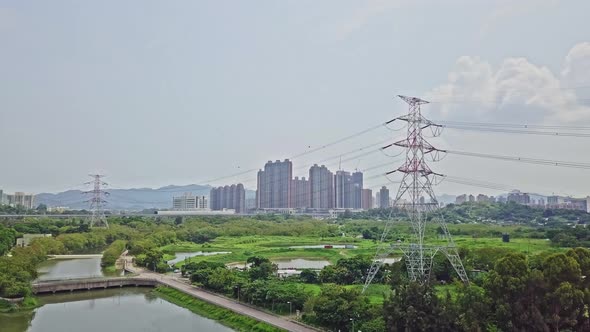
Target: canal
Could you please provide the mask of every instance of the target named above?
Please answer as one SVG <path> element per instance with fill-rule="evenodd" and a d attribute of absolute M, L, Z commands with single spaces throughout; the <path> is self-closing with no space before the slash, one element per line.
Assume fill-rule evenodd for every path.
<path fill-rule="evenodd" d="M 94 332 L 117 331 L 135 332 L 152 331 L 219 331 L 224 332 L 233 330 L 209 319 L 198 315 L 186 309 L 171 303 L 157 296 L 148 288 L 125 288 L 121 289 L 113 289 L 44 295 L 38 297 L 42 306 L 34 310 L 4 314 L 0 313 L 0 332 L 64 332 L 75 331 Z M 87 258 L 85 259 L 51 260 L 40 267 L 40 279 L 45 280 L 61 278 L 74 278 L 104 276 L 104 272 L 100 267 L 100 258 Z"/>

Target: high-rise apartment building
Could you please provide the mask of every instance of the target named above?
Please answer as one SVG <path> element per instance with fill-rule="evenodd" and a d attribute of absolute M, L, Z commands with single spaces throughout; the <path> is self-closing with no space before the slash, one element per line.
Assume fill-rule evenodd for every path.
<path fill-rule="evenodd" d="M 245 190 L 244 185 L 240 183 L 236 184 L 221 186 L 216 188 L 212 188 L 210 192 L 210 209 L 213 210 L 234 209 L 236 213 L 246 213 Z"/>
<path fill-rule="evenodd" d="M 466 194 L 462 194 L 462 195 L 457 196 L 455 200 L 455 204 L 461 204 L 466 202 L 467 200 L 467 196 Z"/>
<path fill-rule="evenodd" d="M 334 193 L 335 199 L 334 206 L 335 208 L 358 209 L 362 209 L 363 172 L 357 172 L 352 173 L 340 170 L 334 176 Z"/>
<path fill-rule="evenodd" d="M 185 193 L 184 195 L 180 196 L 173 197 L 173 210 L 186 211 L 204 209 L 208 209 L 207 202 L 207 196 L 195 196 L 189 193 Z"/>
<path fill-rule="evenodd" d="M 34 200 L 35 196 L 31 194 L 26 194 L 22 192 L 16 192 L 12 195 L 8 194 L 1 194 L 4 198 L 4 204 L 6 204 L 15 207 L 22 207 L 26 209 L 34 209 Z"/>
<path fill-rule="evenodd" d="M 334 207 L 337 208 L 352 208 L 352 178 L 349 172 L 338 170 L 334 176 L 334 200 L 335 198 Z"/>
<path fill-rule="evenodd" d="M 388 208 L 390 207 L 389 196 L 389 190 L 384 186 L 380 189 L 379 196 L 380 200 L 379 207 L 382 208 Z"/>
<path fill-rule="evenodd" d="M 362 200 L 363 194 L 363 173 L 358 171 L 352 173 L 352 208 L 356 209 L 360 209 L 363 208 Z"/>
<path fill-rule="evenodd" d="M 333 208 L 335 200 L 334 195 L 334 178 L 333 173 L 328 170 L 325 165 L 319 166 L 316 164 L 311 167 L 309 171 L 310 202 L 310 208 L 317 209 L 326 209 Z"/>
<path fill-rule="evenodd" d="M 524 205 L 529 205 L 530 203 L 530 196 L 526 193 L 522 193 L 518 191 L 514 191 L 510 193 L 509 192 L 507 199 L 508 202 L 513 202 Z"/>
<path fill-rule="evenodd" d="M 304 177 L 300 178 L 295 176 L 291 183 L 291 208 L 306 208 L 310 206 L 310 194 L 309 181 Z"/>
<path fill-rule="evenodd" d="M 566 209 L 581 210 L 590 213 L 590 196 L 583 198 L 577 198 L 557 196 L 547 196 L 547 208 L 557 209 L 555 208 Z"/>
<path fill-rule="evenodd" d="M 257 208 L 291 208 L 291 200 L 292 162 L 287 159 L 282 162 L 278 160 L 275 162 L 270 161 L 265 164 L 264 170 L 259 170 L 257 178 L 257 190 L 256 194 L 257 204 Z"/>
<path fill-rule="evenodd" d="M 373 201 L 372 190 L 370 189 L 362 189 L 361 208 L 365 210 L 371 209 L 373 206 Z"/>

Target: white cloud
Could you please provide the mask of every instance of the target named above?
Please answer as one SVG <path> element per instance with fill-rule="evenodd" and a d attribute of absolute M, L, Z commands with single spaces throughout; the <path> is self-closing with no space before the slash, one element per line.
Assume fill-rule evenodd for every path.
<path fill-rule="evenodd" d="M 465 56 L 458 58 L 453 69 L 449 74 L 447 82 L 433 89 L 427 94 L 426 99 L 433 101 L 432 110 L 440 116 L 451 119 L 486 119 L 496 121 L 514 121 L 561 123 L 590 120 L 590 107 L 581 102 L 576 89 L 569 89 L 574 85 L 590 84 L 590 43 L 581 43 L 574 46 L 566 57 L 561 74 L 555 74 L 547 67 L 535 65 L 524 58 L 507 58 L 496 68 L 486 61 L 477 57 Z"/>
<path fill-rule="evenodd" d="M 587 86 L 590 85 L 590 42 L 584 42 L 576 45 L 571 49 L 565 59 L 564 66 L 561 74 L 564 82 L 568 83 L 568 86 L 575 87 Z"/>

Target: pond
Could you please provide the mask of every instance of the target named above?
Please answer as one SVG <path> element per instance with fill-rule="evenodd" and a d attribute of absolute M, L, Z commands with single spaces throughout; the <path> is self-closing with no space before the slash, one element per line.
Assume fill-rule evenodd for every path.
<path fill-rule="evenodd" d="M 153 294 L 149 288 L 123 288 L 58 294 L 39 296 L 40 300 L 44 305 L 36 310 L 12 314 L 0 314 L 0 331 L 5 332 L 65 332 L 73 331 L 96 332 L 121 331 L 131 332 L 158 331 L 213 331 L 228 332 L 233 330 L 207 318 L 197 315 L 186 309 L 166 301 Z"/>
<path fill-rule="evenodd" d="M 291 246 L 288 248 L 295 249 L 355 249 L 358 247 L 354 245 L 336 245 L 322 244 L 320 245 L 307 245 L 295 246 Z"/>
<path fill-rule="evenodd" d="M 329 261 L 323 260 L 316 260 L 302 259 L 296 258 L 298 259 L 292 259 L 278 260 L 271 259 L 272 263 L 277 264 L 279 270 L 283 270 L 287 269 L 292 270 L 300 270 L 307 269 L 320 270 L 327 266 L 331 264 Z M 226 265 L 226 267 L 243 269 L 250 266 L 250 264 L 242 263 L 231 263 Z"/>
<path fill-rule="evenodd" d="M 223 254 L 229 254 L 232 252 L 203 252 L 200 251 L 196 252 L 179 252 L 175 253 L 176 257 L 172 260 L 167 261 L 167 264 L 172 265 L 173 265 L 182 261 L 186 259 L 187 258 L 198 256 L 209 256 Z"/>
<path fill-rule="evenodd" d="M 42 263 L 38 269 L 39 275 L 40 273 L 38 280 L 47 280 L 58 279 L 77 278 L 100 277 L 110 274 L 104 272 L 100 265 L 101 261 L 101 257 L 92 257 L 87 258 L 63 259 L 51 259 Z"/>

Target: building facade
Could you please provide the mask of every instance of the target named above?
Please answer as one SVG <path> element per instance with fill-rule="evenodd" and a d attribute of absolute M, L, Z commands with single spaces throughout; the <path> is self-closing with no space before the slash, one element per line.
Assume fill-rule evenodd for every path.
<path fill-rule="evenodd" d="M 173 197 L 173 210 L 182 211 L 187 211 L 203 209 L 207 209 L 208 207 L 207 200 L 207 196 L 195 196 L 189 193 L 185 193 L 184 195 L 180 196 Z"/>
<path fill-rule="evenodd" d="M 2 200 L 2 204 L 7 205 L 14 207 L 22 207 L 26 209 L 34 209 L 35 199 L 35 195 L 31 194 L 26 194 L 22 192 L 16 192 L 13 194 L 6 194 L 2 192 L 0 196 L 0 200 Z"/>
<path fill-rule="evenodd" d="M 229 185 L 221 186 L 216 188 L 212 188 L 210 192 L 210 202 L 209 206 L 211 210 L 217 211 L 227 209 L 233 209 L 237 213 L 245 213 L 247 209 L 246 210 L 245 187 L 241 183 Z"/>
<path fill-rule="evenodd" d="M 328 170 L 326 166 L 319 166 L 316 164 L 309 169 L 310 204 L 309 208 L 316 209 L 326 209 L 333 208 L 335 200 L 334 195 L 334 178 L 333 173 Z"/>
<path fill-rule="evenodd" d="M 359 209 L 363 208 L 363 202 L 362 204 L 363 198 L 363 173 L 358 171 L 357 171 L 353 173 L 352 174 L 352 208 L 355 209 Z"/>
<path fill-rule="evenodd" d="M 363 172 L 358 172 L 350 173 L 339 169 L 334 176 L 334 200 L 335 198 L 334 206 L 335 208 L 356 209 L 362 209 Z"/>
<path fill-rule="evenodd" d="M 384 186 L 380 189 L 379 194 L 379 200 L 380 198 L 379 207 L 382 208 L 389 208 L 390 206 L 389 189 L 386 187 Z"/>
<path fill-rule="evenodd" d="M 291 208 L 298 208 L 302 209 L 310 207 L 310 195 L 309 197 L 310 192 L 309 181 L 304 177 L 300 178 L 295 176 L 291 183 Z"/>
<path fill-rule="evenodd" d="M 370 189 L 362 189 L 361 206 L 362 209 L 367 210 L 373 208 L 373 201 L 372 190 Z"/>
<path fill-rule="evenodd" d="M 264 169 L 259 171 L 257 177 L 257 185 L 256 198 L 257 208 L 262 209 L 287 208 L 291 208 L 291 192 L 292 170 L 292 162 L 287 159 L 282 162 L 278 160 L 275 162 L 270 161 L 265 164 Z"/>
<path fill-rule="evenodd" d="M 334 208 L 352 208 L 352 178 L 350 173 L 346 171 L 338 170 L 334 176 Z"/>
<path fill-rule="evenodd" d="M 527 205 L 529 205 L 531 201 L 530 197 L 527 193 L 523 193 L 516 191 L 509 193 L 507 199 L 508 202 L 514 202 L 518 204 Z"/>

